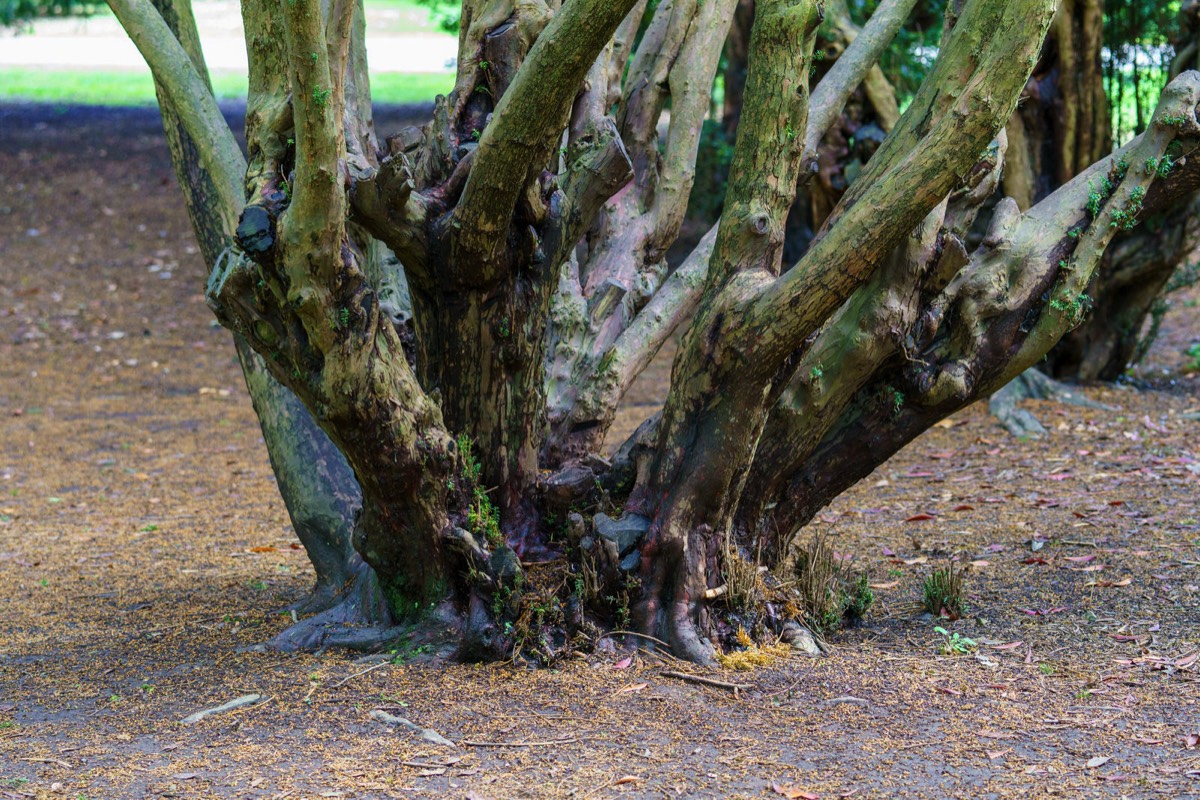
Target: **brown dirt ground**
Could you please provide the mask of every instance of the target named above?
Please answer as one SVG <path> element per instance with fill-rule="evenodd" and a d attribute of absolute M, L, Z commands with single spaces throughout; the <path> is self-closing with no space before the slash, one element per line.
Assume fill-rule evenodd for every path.
<path fill-rule="evenodd" d="M 554 669 L 442 664 L 402 651 L 398 664 L 358 663 L 345 652 L 283 656 L 240 651 L 280 630 L 289 620 L 275 611 L 305 595 L 313 576 L 290 531 L 227 334 L 213 323 L 200 294 L 202 275 L 154 113 L 0 106 L 0 798 L 778 797 L 771 784 L 805 797 L 1200 797 L 1200 751 L 1187 738 L 1200 733 L 1200 525 L 1197 421 L 1182 418 L 1200 407 L 1196 378 L 1181 371 L 1184 350 L 1200 337 L 1192 297 L 1172 314 L 1147 370 L 1157 390 L 1093 387 L 1087 394 L 1116 407 L 1112 412 L 1038 405 L 1053 434 L 1040 443 L 1015 442 L 976 406 L 925 435 L 825 511 L 814 525 L 869 570 L 879 602 L 865 625 L 837 636 L 828 659 L 795 659 L 732 678 L 753 687 L 738 694 L 664 677 L 660 659 L 640 654 L 624 669 L 614 656 L 586 655 Z M 941 636 L 914 611 L 923 577 L 953 554 L 972 564 L 967 582 L 973 616 L 944 626 L 981 642 L 980 656 L 940 654 Z M 454 751 L 368 718 L 383 707 L 460 742 Z M 624 424 L 634 424 L 661 396 L 667 368 L 658 365 L 636 391 Z M 269 700 L 184 728 L 181 718 L 248 692 Z"/>

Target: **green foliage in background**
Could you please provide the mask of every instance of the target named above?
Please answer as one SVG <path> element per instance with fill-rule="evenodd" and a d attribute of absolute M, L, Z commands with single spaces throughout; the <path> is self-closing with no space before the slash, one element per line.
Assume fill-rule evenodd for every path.
<path fill-rule="evenodd" d="M 0 25 L 9 26 L 21 25 L 33 19 L 45 17 L 90 16 L 107 7 L 104 2 L 81 2 L 77 0 L 0 0 Z"/>
<path fill-rule="evenodd" d="M 429 8 L 431 17 L 443 31 L 453 33 L 458 33 L 461 17 L 461 3 L 454 0 L 417 0 L 418 4 Z"/>

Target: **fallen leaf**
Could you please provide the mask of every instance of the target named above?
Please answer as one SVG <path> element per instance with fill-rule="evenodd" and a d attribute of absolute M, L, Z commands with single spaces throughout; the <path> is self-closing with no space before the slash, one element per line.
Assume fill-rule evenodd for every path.
<path fill-rule="evenodd" d="M 1090 769 L 1099 767 L 1105 764 L 1111 760 L 1111 757 L 1098 756 L 1092 758 L 1087 761 L 1085 766 Z"/>
<path fill-rule="evenodd" d="M 802 791 L 790 786 L 784 786 L 773 782 L 772 788 L 776 793 L 790 800 L 819 800 L 819 795 Z"/>
<path fill-rule="evenodd" d="M 904 559 L 902 562 L 903 564 L 908 565 L 923 564 L 928 562 L 928 557 L 924 556 L 920 556 L 910 559 Z"/>
<path fill-rule="evenodd" d="M 617 695 L 628 693 L 634 693 L 639 692 L 648 687 L 649 683 L 641 683 L 637 684 L 632 684 L 622 688 L 615 693 Z"/>
<path fill-rule="evenodd" d="M 873 583 L 869 584 L 870 588 L 879 590 L 895 588 L 900 582 L 898 580 L 885 583 Z"/>
<path fill-rule="evenodd" d="M 196 778 L 198 775 L 198 773 L 192 772 L 184 772 L 173 775 L 173 777 L 179 780 L 190 780 Z"/>
<path fill-rule="evenodd" d="M 1200 657 L 1200 650 L 1199 650 L 1191 654 L 1178 659 L 1175 663 L 1176 668 L 1185 669 L 1196 663 Z"/>
<path fill-rule="evenodd" d="M 1011 748 L 1007 749 L 994 751 L 986 751 L 986 754 L 989 760 L 994 760 L 1002 757 L 1008 753 L 1011 752 Z"/>
<path fill-rule="evenodd" d="M 906 522 L 910 522 L 927 521 L 935 519 L 934 515 L 927 513 L 919 513 L 914 515 L 913 515 L 904 520 Z"/>
<path fill-rule="evenodd" d="M 1090 581 L 1085 583 L 1085 587 L 1097 587 L 1101 588 L 1120 587 L 1125 587 L 1131 585 L 1133 579 L 1128 577 L 1117 581 L 1106 581 L 1108 580 Z"/>
<path fill-rule="evenodd" d="M 628 668 L 632 662 L 632 656 L 628 656 L 613 664 L 613 669 L 617 669 L 619 670 Z"/>
<path fill-rule="evenodd" d="M 434 769 L 429 769 L 423 770 L 418 773 L 418 777 L 430 777 L 444 775 L 448 771 L 444 768 L 436 768 Z"/>
<path fill-rule="evenodd" d="M 262 553 L 277 552 L 277 548 L 273 546 L 258 546 L 250 548 L 250 552 L 255 553 Z"/>
<path fill-rule="evenodd" d="M 624 784 L 634 783 L 641 780 L 640 776 L 627 775 L 620 778 L 613 783 L 613 786 L 626 785 Z"/>
<path fill-rule="evenodd" d="M 1064 558 L 1064 560 L 1077 563 L 1087 563 L 1095 560 L 1096 556 L 1094 555 L 1085 555 L 1083 556 L 1069 556 Z"/>
<path fill-rule="evenodd" d="M 1200 746 L 1200 734 L 1189 734 L 1184 737 L 1184 745 L 1186 749 L 1193 750 Z"/>
<path fill-rule="evenodd" d="M 1015 649 L 1019 647 L 1023 644 L 1023 641 L 1017 641 L 1009 643 L 1000 645 L 993 646 L 993 649 L 998 650 L 1010 650 Z"/>
<path fill-rule="evenodd" d="M 953 511 L 957 512 L 970 511 L 976 510 L 973 506 L 966 504 L 962 504 L 954 507 Z"/>
<path fill-rule="evenodd" d="M 990 562 L 986 560 L 976 560 L 970 562 L 970 566 L 977 568 L 982 568 L 990 566 Z"/>

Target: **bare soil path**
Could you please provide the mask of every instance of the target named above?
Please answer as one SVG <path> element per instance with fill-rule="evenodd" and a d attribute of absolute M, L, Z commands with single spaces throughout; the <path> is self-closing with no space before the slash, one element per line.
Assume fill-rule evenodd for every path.
<path fill-rule="evenodd" d="M 836 636 L 828 659 L 793 658 L 754 672 L 710 674 L 751 688 L 736 693 L 662 675 L 681 666 L 644 654 L 586 653 L 554 669 L 440 664 L 401 646 L 392 661 L 359 662 L 344 652 L 298 655 L 246 652 L 291 621 L 275 611 L 304 595 L 313 577 L 289 530 L 227 333 L 214 326 L 200 294 L 203 278 L 154 112 L 0 106 L 0 798 L 208 798 L 1009 797 L 1200 797 L 1200 436 L 1200 391 L 1183 352 L 1200 338 L 1193 299 L 1177 305 L 1147 369 L 1155 389 L 1093 387 L 1087 395 L 1116 407 L 1112 412 L 1037 405 L 1052 434 L 1040 443 L 1012 440 L 977 406 L 934 429 L 825 511 L 814 525 L 868 569 L 879 602 L 863 626 Z M 968 565 L 969 617 L 943 627 L 980 644 L 977 654 L 944 654 L 946 640 L 917 609 L 922 579 L 954 555 Z M 667 370 L 658 367 L 639 387 L 624 424 L 635 424 L 661 395 Z M 380 709 L 456 742 L 452 749 L 371 717 Z M 185 726 L 187 715 L 252 693 L 259 702 Z"/>

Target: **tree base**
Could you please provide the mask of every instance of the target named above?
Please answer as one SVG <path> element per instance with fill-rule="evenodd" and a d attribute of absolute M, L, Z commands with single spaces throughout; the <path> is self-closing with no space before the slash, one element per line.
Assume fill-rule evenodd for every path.
<path fill-rule="evenodd" d="M 989 401 L 989 413 L 997 418 L 1012 435 L 1021 438 L 1039 438 L 1046 434 L 1046 429 L 1032 413 L 1018 405 L 1023 399 L 1048 400 L 1065 404 L 1100 410 L 1113 410 L 1108 406 L 1088 399 L 1071 386 L 1052 379 L 1036 369 L 1028 369 L 992 396 Z"/>
<path fill-rule="evenodd" d="M 286 609 L 295 615 L 310 614 L 255 649 L 280 652 L 310 651 L 333 647 L 364 651 L 380 649 L 400 636 L 406 628 L 394 624 L 374 573 L 366 564 L 357 559 L 352 579 L 339 589 L 320 582 L 310 595 Z"/>

